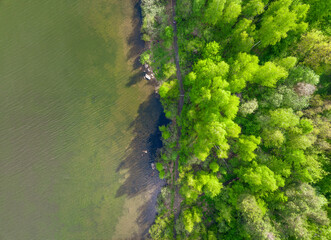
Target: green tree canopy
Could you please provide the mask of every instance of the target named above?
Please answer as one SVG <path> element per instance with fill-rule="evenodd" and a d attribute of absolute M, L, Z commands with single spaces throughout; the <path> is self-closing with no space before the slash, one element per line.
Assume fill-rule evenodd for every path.
<path fill-rule="evenodd" d="M 295 30 L 298 28 L 307 28 L 307 24 L 303 25 L 300 25 L 309 8 L 309 5 L 303 5 L 299 3 L 293 2 L 293 0 L 277 0 L 272 2 L 265 13 L 263 14 L 262 19 L 261 28 L 257 31 L 258 38 L 261 42 L 261 47 L 266 47 L 269 45 L 273 45 L 280 41 L 283 38 L 287 37 L 287 33 L 291 30 Z"/>

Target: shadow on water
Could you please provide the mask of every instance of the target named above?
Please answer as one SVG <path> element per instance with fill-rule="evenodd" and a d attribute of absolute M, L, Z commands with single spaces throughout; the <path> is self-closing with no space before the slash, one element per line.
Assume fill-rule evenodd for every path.
<path fill-rule="evenodd" d="M 163 113 L 163 109 L 157 94 L 154 93 L 149 96 L 146 101 L 139 106 L 137 118 L 133 121 L 129 127 L 135 137 L 132 140 L 127 150 L 128 154 L 126 158 L 121 162 L 117 169 L 117 172 L 124 170 L 128 172 L 128 176 L 117 191 L 116 197 L 120 197 L 124 195 L 131 198 L 147 192 L 150 197 L 138 210 L 139 212 L 137 223 L 142 232 L 142 236 L 132 236 L 137 239 L 145 238 L 147 236 L 149 227 L 154 221 L 156 214 L 156 204 L 157 196 L 165 182 L 158 178 L 158 172 L 151 169 L 151 163 L 154 162 L 158 148 L 162 147 L 161 134 L 158 127 L 170 123 Z M 142 22 L 142 18 L 140 4 L 140 0 L 132 0 L 134 7 L 134 13 L 132 17 L 132 24 L 134 30 L 127 40 L 130 49 L 126 59 L 133 60 L 133 68 L 138 71 L 129 80 L 126 86 L 129 87 L 143 80 L 143 73 L 141 69 L 141 65 L 139 59 L 140 54 L 144 51 L 145 45 L 141 39 L 141 35 L 140 31 Z"/>
<path fill-rule="evenodd" d="M 143 40 L 141 39 L 141 35 L 142 35 L 140 31 L 142 25 L 142 21 L 141 2 L 140 0 L 132 0 L 134 7 L 134 11 L 131 22 L 132 25 L 134 30 L 127 39 L 127 42 L 130 47 L 129 51 L 127 55 L 127 59 L 133 61 L 133 66 L 134 70 L 141 68 L 140 57 L 141 53 L 145 50 L 145 44 Z M 126 85 L 128 87 L 129 87 L 137 83 L 142 80 L 143 80 L 143 73 L 144 72 L 140 71 L 139 72 L 130 77 L 130 79 Z"/>
<path fill-rule="evenodd" d="M 145 102 L 140 105 L 137 118 L 133 122 L 130 127 L 133 131 L 135 136 L 128 149 L 129 154 L 121 163 L 117 169 L 118 172 L 123 169 L 128 170 L 129 176 L 117 191 L 116 198 L 125 195 L 128 197 L 134 197 L 140 194 L 148 191 L 152 196 L 150 200 L 144 203 L 142 207 L 139 208 L 140 215 L 137 220 L 137 224 L 142 231 L 144 237 L 148 232 L 148 227 L 153 223 L 156 213 L 155 207 L 157 196 L 164 182 L 158 178 L 158 174 L 156 170 L 152 171 L 151 164 L 155 158 L 157 150 L 162 146 L 162 141 L 160 140 L 161 134 L 157 126 L 168 124 L 169 120 L 165 118 L 161 104 L 159 100 L 155 94 L 151 94 Z"/>

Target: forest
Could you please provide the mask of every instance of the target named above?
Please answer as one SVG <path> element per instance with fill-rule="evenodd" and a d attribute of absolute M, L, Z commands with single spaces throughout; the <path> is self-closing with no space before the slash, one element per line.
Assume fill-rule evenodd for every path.
<path fill-rule="evenodd" d="M 331 56 L 331 0 L 172 0 L 141 0 L 143 20 L 141 30 L 143 39 L 146 43 L 146 50 L 141 56 L 141 63 L 151 67 L 160 86 L 158 90 L 166 117 L 172 120 L 170 124 L 161 127 L 163 146 L 159 151 L 156 166 L 160 177 L 167 182 L 158 197 L 157 216 L 149 231 L 151 239 L 205 239 L 244 240 L 309 239 L 324 240 L 331 239 L 330 217 L 331 167 L 330 163 L 331 137 L 331 100 L 330 96 Z M 178 38 L 179 61 L 185 95 L 183 110 L 178 112 L 180 94 L 174 54 L 174 37 Z"/>

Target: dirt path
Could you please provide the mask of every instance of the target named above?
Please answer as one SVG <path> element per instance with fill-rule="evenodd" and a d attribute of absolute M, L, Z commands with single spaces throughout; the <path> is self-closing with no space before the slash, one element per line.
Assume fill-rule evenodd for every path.
<path fill-rule="evenodd" d="M 184 90 L 182 78 L 179 61 L 178 47 L 177 28 L 177 24 L 175 20 L 176 14 L 175 10 L 176 4 L 176 0 L 171 0 L 172 6 L 172 18 L 171 20 L 174 31 L 174 36 L 173 43 L 174 53 L 176 68 L 176 73 L 179 84 L 179 89 L 180 93 L 178 107 L 178 116 L 180 117 L 183 108 L 185 91 Z M 175 192 L 173 208 L 174 216 L 174 223 L 176 223 L 176 221 L 179 215 L 180 211 L 180 206 L 181 200 L 179 194 L 179 187 L 176 183 L 179 176 L 178 167 L 179 155 L 178 153 L 175 163 L 173 178 L 173 185 Z M 181 128 L 179 125 L 177 136 L 177 140 L 176 149 L 179 150 L 180 146 L 179 141 L 181 137 Z M 175 226 L 174 228 L 174 233 L 176 236 Z"/>

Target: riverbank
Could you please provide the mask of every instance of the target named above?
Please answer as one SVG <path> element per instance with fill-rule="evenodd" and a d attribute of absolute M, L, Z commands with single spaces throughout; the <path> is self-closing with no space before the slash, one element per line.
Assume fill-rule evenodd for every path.
<path fill-rule="evenodd" d="M 135 73 L 127 84 L 128 87 L 140 86 L 148 91 L 148 97 L 139 107 L 135 120 L 131 123 L 129 128 L 134 136 L 131 140 L 130 144 L 126 149 L 126 157 L 121 162 L 116 171 L 122 175 L 120 188 L 117 190 L 116 197 L 127 196 L 123 208 L 124 210 L 122 215 L 118 220 L 113 239 L 144 239 L 148 237 L 148 230 L 154 221 L 156 214 L 156 207 L 157 197 L 165 183 L 162 179 L 158 178 L 158 174 L 151 166 L 154 164 L 158 149 L 162 146 L 161 133 L 158 127 L 168 123 L 168 119 L 164 115 L 163 110 L 157 90 L 159 85 L 155 80 L 149 80 L 144 79 L 144 69 L 140 62 L 140 55 L 145 49 L 145 43 L 141 39 L 140 31 L 142 18 L 140 5 L 140 1 L 134 1 L 134 11 L 131 19 L 130 26 L 133 29 L 128 41 L 130 48 L 128 58 L 134 67 Z"/>
<path fill-rule="evenodd" d="M 177 39 L 176 33 L 177 33 L 175 18 L 175 2 L 171 1 L 167 2 L 157 1 L 152 2 L 148 1 L 142 1 L 142 8 L 144 17 L 142 30 L 143 38 L 147 43 L 148 48 L 141 56 L 141 63 L 148 66 L 146 66 L 158 82 L 158 86 L 162 86 L 159 92 L 163 106 L 169 111 L 164 111 L 171 123 L 161 126 L 163 146 L 158 153 L 156 167 L 159 173 L 160 179 L 165 179 L 167 184 L 162 188 L 161 193 L 158 197 L 157 208 L 158 215 L 155 221 L 155 224 L 149 231 L 153 239 L 155 236 L 155 229 L 164 224 L 168 225 L 170 221 L 175 221 L 180 212 L 180 204 L 182 200 L 179 194 L 179 189 L 177 181 L 179 175 L 178 168 L 180 145 L 179 140 L 181 136 L 181 132 L 176 120 L 180 117 L 184 102 L 184 92 L 179 62 Z M 174 92 L 174 99 L 170 105 L 164 94 L 170 89 L 167 89 L 168 83 Z M 163 238 L 168 239 L 172 238 L 172 230 Z M 179 81 L 175 80 L 176 76 Z M 157 15 L 153 15 L 156 11 Z"/>

